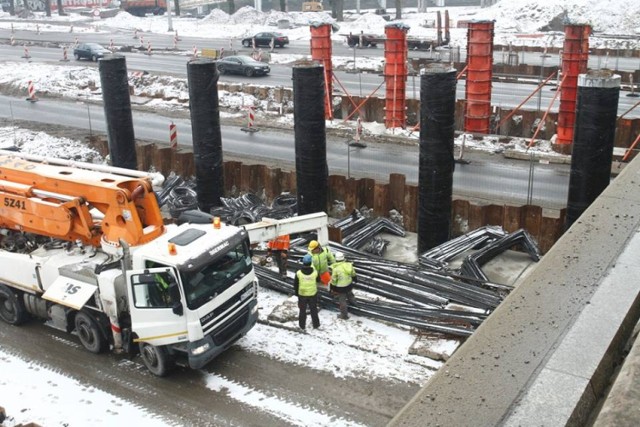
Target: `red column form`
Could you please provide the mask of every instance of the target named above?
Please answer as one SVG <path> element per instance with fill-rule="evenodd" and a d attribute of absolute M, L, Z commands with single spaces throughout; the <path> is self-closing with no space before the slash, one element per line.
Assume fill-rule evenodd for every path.
<path fill-rule="evenodd" d="M 385 128 L 392 128 L 399 127 L 404 128 L 406 125 L 406 90 L 407 68 L 407 42 L 406 35 L 409 29 L 408 25 L 402 24 L 389 24 L 385 26 L 385 61 L 384 72 L 386 89 L 385 98 Z"/>
<path fill-rule="evenodd" d="M 577 82 L 579 74 L 583 74 L 587 72 L 588 53 L 589 45 L 589 36 L 591 31 L 591 27 L 587 25 L 572 25 L 565 25 L 565 39 L 563 47 L 562 62 L 562 74 L 564 81 L 561 89 L 556 142 L 559 145 L 570 145 L 573 141 L 577 95 Z"/>
<path fill-rule="evenodd" d="M 466 98 L 466 105 L 464 129 L 468 132 L 487 134 L 490 128 L 491 108 L 491 89 L 493 53 L 494 21 L 473 21 L 468 24 L 467 65 Z"/>
<path fill-rule="evenodd" d="M 331 24 L 320 23 L 310 25 L 311 35 L 311 53 L 312 59 L 320 63 L 324 66 L 325 94 L 325 119 L 332 119 L 332 113 L 333 109 L 332 104 L 332 55 L 331 32 L 332 28 Z"/>

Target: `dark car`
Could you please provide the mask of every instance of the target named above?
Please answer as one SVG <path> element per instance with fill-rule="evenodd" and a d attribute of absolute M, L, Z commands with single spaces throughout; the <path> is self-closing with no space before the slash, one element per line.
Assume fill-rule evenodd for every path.
<path fill-rule="evenodd" d="M 241 74 L 250 77 L 256 75 L 265 75 L 269 73 L 270 69 L 269 65 L 263 62 L 259 62 L 248 56 L 230 56 L 217 60 L 217 68 L 220 74 L 232 73 L 233 74 Z"/>
<path fill-rule="evenodd" d="M 242 45 L 246 47 L 253 47 L 253 42 L 255 39 L 255 47 L 265 46 L 269 46 L 273 38 L 274 47 L 283 47 L 288 44 L 289 44 L 289 40 L 287 36 L 281 33 L 275 32 L 262 32 L 258 33 L 252 37 L 242 39 Z"/>
<path fill-rule="evenodd" d="M 361 43 L 363 47 L 376 47 L 380 37 L 370 34 L 363 34 L 365 33 L 358 34 L 354 34 L 350 33 L 349 35 L 346 35 L 347 43 L 349 47 L 353 47 L 360 46 Z"/>
<path fill-rule="evenodd" d="M 92 61 L 96 61 L 99 59 L 105 57 L 103 56 L 112 52 L 100 45 L 96 43 L 82 43 L 77 46 L 74 50 L 74 56 L 77 61 L 84 58 Z"/>

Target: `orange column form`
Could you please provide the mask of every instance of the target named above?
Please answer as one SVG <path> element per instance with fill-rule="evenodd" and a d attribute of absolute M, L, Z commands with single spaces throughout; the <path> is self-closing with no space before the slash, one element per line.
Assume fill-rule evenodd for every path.
<path fill-rule="evenodd" d="M 407 44 L 406 35 L 409 29 L 408 25 L 402 24 L 390 24 L 385 26 L 385 61 L 384 72 L 386 89 L 385 98 L 385 128 L 392 128 L 399 127 L 404 128 L 406 125 L 406 89 L 407 67 Z"/>
<path fill-rule="evenodd" d="M 567 145 L 572 144 L 574 131 L 575 117 L 577 98 L 577 82 L 579 74 L 583 74 L 587 72 L 588 53 L 589 45 L 589 36 L 591 31 L 591 27 L 587 25 L 565 25 L 565 39 L 563 47 L 562 62 L 562 74 L 564 81 L 561 91 L 557 130 L 557 138 L 556 143 L 560 145 Z"/>
<path fill-rule="evenodd" d="M 332 55 L 331 32 L 332 28 L 331 24 L 320 23 L 310 25 L 311 35 L 311 53 L 312 59 L 320 63 L 324 66 L 325 87 L 325 119 L 332 119 L 332 112 L 333 110 L 331 101 L 332 97 Z"/>
<path fill-rule="evenodd" d="M 467 64 L 466 96 L 466 104 L 464 128 L 466 132 L 480 133 L 485 134 L 489 133 L 491 113 L 491 89 L 493 53 L 494 21 L 473 21 L 468 24 Z"/>

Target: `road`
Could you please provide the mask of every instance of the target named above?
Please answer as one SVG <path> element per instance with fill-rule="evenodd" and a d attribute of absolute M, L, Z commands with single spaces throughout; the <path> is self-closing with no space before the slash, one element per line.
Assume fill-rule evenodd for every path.
<path fill-rule="evenodd" d="M 135 46 L 140 43 L 133 38 L 133 30 L 121 28 L 111 28 L 108 33 L 103 31 L 92 33 L 69 33 L 69 23 L 63 22 L 58 22 L 54 25 L 60 26 L 60 32 L 49 31 L 38 34 L 34 31 L 16 30 L 14 36 L 17 43 L 24 42 L 38 43 L 44 41 L 57 41 L 68 44 L 74 43 L 77 36 L 81 41 L 93 41 L 108 46 L 112 39 L 116 46 Z M 625 57 L 624 49 L 620 49 L 618 56 L 609 57 L 591 54 L 588 61 L 588 67 L 592 69 L 606 68 L 623 71 L 634 71 L 640 67 L 640 58 Z M 228 39 L 193 37 L 188 37 L 180 35 L 179 48 L 188 50 L 193 46 L 214 48 L 218 49 L 223 48 L 243 49 L 239 39 Z M 466 46 L 452 46 L 451 49 L 444 47 L 434 52 L 415 50 L 408 51 L 408 58 L 430 58 L 439 57 L 446 62 L 450 62 L 452 57 L 458 57 L 461 62 L 466 61 Z M 343 42 L 332 41 L 332 51 L 334 56 L 353 57 L 353 56 L 384 57 L 384 52 L 383 42 L 374 48 L 350 48 Z M 526 52 L 520 51 L 518 46 L 514 46 L 514 50 L 518 55 L 519 64 L 540 65 L 545 65 L 549 66 L 559 64 L 560 59 L 558 54 L 551 54 L 543 55 L 539 52 Z M 143 32 L 145 42 L 150 41 L 155 49 L 173 49 L 173 33 L 161 34 Z M 291 40 L 289 45 L 285 48 L 276 51 L 290 54 L 309 55 L 309 42 L 305 40 Z M 495 49 L 494 54 L 494 63 L 506 63 L 508 59 L 507 52 Z M 11 31 L 7 28 L 1 28 L 0 33 L 0 38 L 9 39 Z M 73 22 L 75 28 L 91 26 L 91 20 L 85 22 Z M 197 27 L 199 20 L 193 20 L 193 25 Z M 15 20 L 21 22 L 25 20 Z"/>
<path fill-rule="evenodd" d="M 533 168 L 534 181 L 530 202 L 549 208 L 560 208 L 566 206 L 568 188 L 569 170 L 566 165 L 557 165 L 512 161 L 489 154 L 473 153 L 465 156 L 472 163 L 456 165 L 454 176 L 454 191 L 456 195 L 483 200 L 502 201 L 506 203 L 527 204 L 527 195 L 530 191 L 529 186 L 530 168 Z M 386 182 L 392 172 L 405 174 L 408 183 L 418 184 L 418 146 L 370 142 L 365 149 L 351 148 L 348 153 L 346 140 L 334 137 L 327 137 L 327 159 L 330 173 L 360 178 L 367 177 Z M 26 102 L 22 99 L 0 96 L 0 117 L 78 128 L 106 133 L 103 107 L 99 105 L 48 99 L 35 103 Z M 223 151 L 225 156 L 263 162 L 294 170 L 294 137 L 292 132 L 284 130 L 265 130 L 255 133 L 246 133 L 236 126 L 222 126 Z M 134 110 L 133 119 L 136 138 L 144 140 L 167 142 L 167 124 L 173 121 L 179 128 L 179 144 L 186 147 L 192 146 L 190 121 L 186 118 L 168 117 L 159 112 L 149 113 Z"/>
<path fill-rule="evenodd" d="M 161 51 L 171 46 L 163 47 L 161 43 L 154 49 L 161 49 L 150 55 L 145 54 L 146 50 L 123 53 L 127 59 L 128 71 L 143 70 L 156 74 L 169 74 L 186 79 L 187 61 L 191 58 L 189 44 L 185 43 L 181 51 Z M 383 97 L 385 88 L 382 76 L 376 73 L 351 73 L 335 70 L 334 75 L 339 84 L 334 84 L 334 91 L 341 91 L 343 86 L 348 94 L 365 97 L 374 93 L 379 97 Z M 534 77 L 520 83 L 493 82 L 492 88 L 492 105 L 502 108 L 513 108 L 517 106 L 529 96 L 541 79 Z M 221 76 L 220 81 L 236 82 L 285 87 L 292 87 L 292 66 L 272 64 L 270 76 L 251 78 L 240 76 Z M 79 65 L 97 67 L 97 64 L 86 61 L 74 61 L 71 49 L 68 53 L 69 62 L 61 62 L 62 50 L 58 47 L 30 46 L 29 50 L 32 60 L 60 65 L 75 66 Z M 554 86 L 550 83 L 524 104 L 522 109 L 545 111 L 551 105 L 551 112 L 558 112 L 559 99 L 552 104 L 555 95 Z M 8 44 L 0 45 L 0 61 L 23 61 L 24 49 L 19 42 L 12 46 Z M 409 76 L 406 83 L 406 96 L 410 99 L 420 98 L 420 77 Z M 617 114 L 622 115 L 638 102 L 638 98 L 627 97 L 628 92 L 621 92 Z M 73 34 L 63 33 L 46 33 L 47 39 L 61 41 L 74 38 Z M 460 80 L 457 86 L 456 99 L 465 99 L 465 80 Z M 640 118 L 640 109 L 637 108 L 625 116 L 628 118 Z M 298 48 L 293 47 L 278 50 L 277 52 L 298 53 Z M 129 33 L 125 41 L 130 46 L 136 41 Z M 299 54 L 309 55 L 308 44 L 305 49 L 300 50 Z M 94 36 L 99 40 L 107 36 L 99 33 Z M 240 54 L 250 54 L 250 49 L 241 50 Z M 41 34 L 39 38 L 43 44 L 46 36 Z M 149 34 L 149 40 L 160 35 Z M 209 42 L 203 46 L 215 45 L 208 38 Z M 7 30 L 0 30 L 0 37 Z M 370 49 L 366 54 L 373 53 L 374 49 Z M 85 33 L 81 37 L 88 38 Z M 93 33 L 90 40 L 94 40 Z"/>
<path fill-rule="evenodd" d="M 328 425 L 339 420 L 358 426 L 384 426 L 391 418 L 418 390 L 420 386 L 388 381 L 336 378 L 331 374 L 280 362 L 242 349 L 237 345 L 230 348 L 204 369 L 196 371 L 180 368 L 169 377 L 158 378 L 149 373 L 138 358 L 131 361 L 114 354 L 92 354 L 84 350 L 76 337 L 57 331 L 37 322 L 14 328 L 0 321 L 0 339 L 2 350 L 70 377 L 82 384 L 99 385 L 100 390 L 110 393 L 151 412 L 170 425 L 215 426 L 263 426 Z M 55 400 L 55 391 L 50 395 Z M 254 329 L 251 333 L 260 333 Z"/>

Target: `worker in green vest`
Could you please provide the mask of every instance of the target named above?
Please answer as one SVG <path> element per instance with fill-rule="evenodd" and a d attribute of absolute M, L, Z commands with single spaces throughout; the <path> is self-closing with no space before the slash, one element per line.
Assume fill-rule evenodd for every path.
<path fill-rule="evenodd" d="M 312 256 L 308 254 L 302 258 L 302 268 L 296 272 L 294 280 L 294 289 L 295 293 L 298 297 L 299 317 L 299 327 L 304 331 L 306 326 L 307 308 L 309 306 L 313 326 L 315 330 L 320 327 L 317 303 L 317 286 L 316 282 L 318 274 L 312 264 Z"/>
<path fill-rule="evenodd" d="M 347 300 L 353 307 L 357 305 L 355 297 L 352 288 L 357 279 L 356 273 L 352 263 L 346 262 L 344 254 L 340 252 L 335 252 L 335 258 L 336 262 L 330 266 L 332 271 L 331 280 L 331 291 L 333 295 L 337 297 L 340 311 L 339 318 L 345 320 L 349 318 L 347 308 Z"/>
<path fill-rule="evenodd" d="M 317 240 L 313 240 L 309 243 L 308 252 L 312 257 L 312 263 L 318 274 L 318 282 L 326 286 L 328 285 L 331 279 L 331 274 L 328 267 L 335 262 L 334 256 L 328 247 L 322 247 Z"/>

